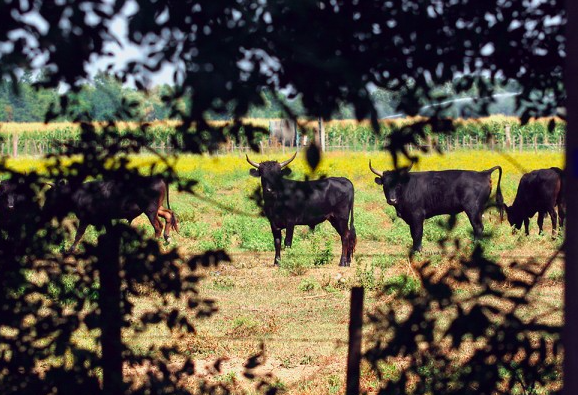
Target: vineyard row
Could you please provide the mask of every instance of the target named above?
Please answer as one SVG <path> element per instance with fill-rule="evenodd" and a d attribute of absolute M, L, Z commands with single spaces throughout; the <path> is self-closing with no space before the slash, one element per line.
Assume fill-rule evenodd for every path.
<path fill-rule="evenodd" d="M 565 122 L 555 118 L 534 120 L 522 126 L 516 118 L 495 116 L 479 120 L 457 120 L 454 124 L 455 130 L 450 134 L 435 134 L 427 125 L 424 130 L 424 137 L 417 140 L 417 146 L 437 146 L 446 151 L 471 148 L 479 149 L 486 147 L 516 150 L 563 149 L 566 129 Z M 34 127 L 26 127 L 27 124 L 6 124 L 0 124 L 0 154 L 5 155 L 26 155 L 32 156 L 62 152 L 66 144 L 74 144 L 80 141 L 80 129 L 72 124 L 64 124 L 60 127 L 38 124 Z M 414 119 L 403 119 L 380 123 L 380 133 L 376 134 L 368 122 L 338 121 L 325 122 L 325 145 L 327 150 L 343 150 L 366 151 L 382 149 L 389 135 L 411 125 Z M 159 124 L 150 126 L 147 132 L 151 146 L 162 152 L 171 152 L 182 144 L 181 136 L 177 135 L 175 125 Z M 297 139 L 283 142 L 264 134 L 258 143 L 263 152 L 307 143 L 315 134 L 315 122 L 302 123 L 297 130 Z M 241 130 L 241 138 L 236 140 L 231 139 L 219 149 L 224 152 L 231 152 L 248 149 L 249 145 Z M 120 139 L 126 130 L 134 130 L 134 126 L 125 129 L 119 128 Z M 253 121 L 261 126 L 267 127 L 267 120 Z"/>

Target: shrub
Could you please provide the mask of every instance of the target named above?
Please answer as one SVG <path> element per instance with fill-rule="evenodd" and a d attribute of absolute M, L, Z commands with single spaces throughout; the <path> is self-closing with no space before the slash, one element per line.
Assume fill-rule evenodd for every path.
<path fill-rule="evenodd" d="M 320 236 L 314 237 L 311 241 L 311 254 L 313 258 L 312 264 L 315 266 L 319 266 L 324 265 L 331 262 L 333 258 L 332 247 L 332 241 L 328 238 Z"/>
<path fill-rule="evenodd" d="M 231 234 L 222 227 L 220 227 L 215 230 L 212 235 L 215 246 L 218 249 L 222 249 L 224 250 L 231 247 Z"/>
<path fill-rule="evenodd" d="M 231 330 L 227 332 L 230 335 L 241 337 L 244 336 L 249 336 L 254 335 L 260 324 L 258 321 L 251 317 L 241 316 L 243 317 L 238 317 L 234 319 L 231 325 Z"/>
<path fill-rule="evenodd" d="M 373 259 L 371 263 L 362 265 L 363 260 L 359 260 L 359 263 L 356 268 L 355 281 L 358 285 L 363 287 L 367 290 L 372 291 L 378 290 L 382 288 L 384 283 L 383 272 L 376 276 L 376 269 Z"/>
<path fill-rule="evenodd" d="M 232 289 L 235 287 L 235 283 L 231 278 L 222 276 L 217 276 L 213 279 L 212 284 L 214 289 L 219 290 L 227 291 Z"/>
<path fill-rule="evenodd" d="M 387 294 L 396 294 L 400 296 L 404 296 L 417 295 L 421 289 L 421 285 L 418 279 L 402 274 L 385 280 L 384 285 L 384 292 Z"/>
<path fill-rule="evenodd" d="M 300 291 L 307 292 L 309 292 L 320 288 L 320 285 L 315 279 L 311 278 L 304 278 L 300 283 L 298 287 Z"/>
<path fill-rule="evenodd" d="M 402 260 L 406 258 L 400 258 L 394 255 L 386 254 L 380 254 L 372 258 L 372 265 L 381 269 L 387 269 L 394 266 L 397 260 L 402 259 Z"/>
<path fill-rule="evenodd" d="M 296 247 L 292 248 L 286 248 L 281 258 L 280 263 L 280 267 L 282 271 L 291 275 L 298 276 L 305 274 L 307 270 L 313 266 L 313 263 L 310 255 L 308 255 L 303 251 L 302 247 Z"/>

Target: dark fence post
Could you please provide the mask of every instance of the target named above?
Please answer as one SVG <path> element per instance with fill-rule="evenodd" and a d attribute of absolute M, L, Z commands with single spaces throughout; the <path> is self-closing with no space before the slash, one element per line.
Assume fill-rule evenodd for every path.
<path fill-rule="evenodd" d="M 106 233 L 99 238 L 98 267 L 100 275 L 100 284 L 99 301 L 101 313 L 100 317 L 102 356 L 103 382 L 103 394 L 112 395 L 123 393 L 122 358 L 122 351 L 121 330 L 122 324 L 121 301 L 120 258 L 121 233 L 119 225 L 107 226 Z"/>
<path fill-rule="evenodd" d="M 349 344 L 348 349 L 347 372 L 346 395 L 359 395 L 360 370 L 362 334 L 363 314 L 364 287 L 352 287 L 351 292 L 350 316 L 349 329 Z"/>
<path fill-rule="evenodd" d="M 578 67 L 578 22 L 578 2 L 566 0 L 565 4 L 568 22 L 565 27 L 566 33 L 566 46 L 567 56 L 565 60 L 565 86 L 567 98 L 565 104 L 567 111 L 566 146 L 566 175 L 565 198 L 568 203 L 564 249 L 565 255 L 565 283 L 564 324 L 562 335 L 562 340 L 564 348 L 564 380 L 563 395 L 578 395 L 578 338 L 578 289 L 575 285 L 578 280 L 578 245 L 576 241 L 578 237 L 578 204 L 575 200 L 578 196 L 578 114 L 574 111 L 578 103 L 578 75 L 576 71 Z M 545 140 L 549 134 L 544 134 Z"/>

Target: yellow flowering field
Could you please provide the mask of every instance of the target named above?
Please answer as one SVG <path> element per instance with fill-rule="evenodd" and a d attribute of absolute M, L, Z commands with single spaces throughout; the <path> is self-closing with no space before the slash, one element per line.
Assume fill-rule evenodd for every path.
<path fill-rule="evenodd" d="M 420 171 L 454 169 L 483 170 L 499 165 L 503 168 L 503 187 L 505 196 L 509 197 L 513 193 L 522 174 L 537 169 L 555 166 L 564 168 L 564 153 L 549 151 L 504 153 L 497 151 L 462 150 L 443 154 L 419 154 L 419 160 L 411 171 Z M 328 176 L 343 176 L 351 179 L 363 189 L 374 181 L 368 166 L 370 158 L 374 168 L 381 170 L 393 169 L 393 163 L 389 154 L 384 152 L 329 152 L 324 154 L 318 168 L 312 175 L 304 154 L 299 154 L 294 162 L 290 164 L 294 178 L 303 179 L 307 174 L 311 177 Z M 169 162 L 179 174 L 188 178 L 202 178 L 207 182 L 212 181 L 216 187 L 226 177 L 237 178 L 239 182 L 248 172 L 250 165 L 246 162 L 245 154 L 237 153 L 217 156 L 203 155 L 185 155 L 169 158 Z M 33 170 L 43 171 L 46 161 L 36 158 L 25 157 L 14 159 L 7 159 L 8 166 L 18 171 Z M 157 169 L 162 169 L 162 165 L 156 157 L 143 155 L 133 157 L 130 165 L 147 170 L 153 163 L 157 163 Z M 249 153 L 251 159 L 259 162 L 266 160 L 284 160 L 290 157 L 292 152 L 288 150 L 285 154 L 279 153 L 268 155 Z M 497 171 L 493 175 L 494 183 L 497 183 Z M 408 160 L 401 160 L 402 165 L 408 164 Z"/>
<path fill-rule="evenodd" d="M 529 152 L 513 152 L 504 153 L 499 151 L 481 150 L 463 150 L 442 154 L 417 154 L 418 161 L 411 171 L 423 171 L 453 169 L 484 170 L 497 165 L 501 166 L 506 174 L 519 174 L 536 169 L 554 166 L 563 167 L 564 161 L 564 156 L 562 152 L 547 151 Z M 368 163 L 371 159 L 374 167 L 380 170 L 393 169 L 393 163 L 389 153 L 339 152 L 328 152 L 323 154 L 322 159 L 315 173 L 320 175 L 349 177 L 354 179 L 362 177 L 368 173 Z M 211 174 L 220 175 L 249 167 L 244 154 L 236 153 L 232 154 L 214 156 L 208 155 L 182 155 L 178 157 L 169 157 L 169 163 L 180 173 L 201 172 Z M 16 170 L 42 170 L 46 163 L 45 159 L 29 157 L 7 159 L 8 166 Z M 258 162 L 268 160 L 286 160 L 294 153 L 288 150 L 285 154 L 281 153 L 269 154 L 248 153 L 251 159 Z M 295 173 L 306 174 L 312 173 L 303 154 L 299 154 L 290 166 Z M 155 163 L 159 166 L 162 162 L 153 156 L 141 155 L 132 158 L 131 165 L 137 167 L 147 167 Z M 405 166 L 411 162 L 404 158 L 399 162 Z"/>

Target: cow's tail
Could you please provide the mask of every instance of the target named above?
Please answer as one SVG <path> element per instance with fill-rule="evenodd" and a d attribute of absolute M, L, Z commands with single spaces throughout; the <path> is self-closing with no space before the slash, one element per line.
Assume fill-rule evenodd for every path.
<path fill-rule="evenodd" d="M 495 166 L 488 170 L 487 170 L 490 174 L 490 176 L 492 172 L 497 169 L 499 170 L 499 175 L 496 193 L 496 205 L 499 211 L 500 217 L 500 221 L 503 221 L 505 207 L 503 195 L 501 190 L 501 186 L 502 170 L 501 166 Z"/>
<path fill-rule="evenodd" d="M 348 249 L 348 254 L 351 258 L 352 257 L 355 250 L 357 240 L 356 233 L 354 225 L 354 193 L 352 194 L 351 203 L 351 207 L 349 215 L 350 215 L 349 226 Z"/>
<path fill-rule="evenodd" d="M 170 207 L 169 190 L 170 192 L 169 183 L 165 182 L 167 194 L 166 193 L 167 205 L 167 209 L 170 211 L 171 215 L 171 225 L 172 229 L 179 233 L 179 225 L 177 217 L 175 213 Z"/>

